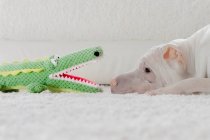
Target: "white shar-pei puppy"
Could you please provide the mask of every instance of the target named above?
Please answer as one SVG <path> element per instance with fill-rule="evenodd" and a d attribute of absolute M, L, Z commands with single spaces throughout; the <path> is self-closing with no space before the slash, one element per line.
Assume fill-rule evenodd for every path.
<path fill-rule="evenodd" d="M 154 47 L 143 56 L 140 60 L 139 67 L 135 71 L 128 73 L 123 74 L 118 76 L 111 81 L 111 89 L 112 93 L 134 93 L 132 92 L 144 93 L 152 95 L 165 94 L 189 94 L 203 92 L 210 92 L 210 24 L 195 33 L 191 36 L 185 39 L 180 39 L 174 40 L 166 44 Z"/>

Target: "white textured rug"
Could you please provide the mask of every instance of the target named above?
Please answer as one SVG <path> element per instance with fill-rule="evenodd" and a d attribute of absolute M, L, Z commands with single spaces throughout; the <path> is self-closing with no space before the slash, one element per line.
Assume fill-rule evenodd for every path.
<path fill-rule="evenodd" d="M 116 95 L 110 94 L 109 89 L 105 89 L 105 92 L 100 94 L 52 94 L 48 93 L 38 94 L 16 93 L 6 94 L 0 94 L 0 139 L 3 140 L 57 140 L 125 140 L 148 140 L 152 139 L 159 140 L 178 140 L 182 139 L 199 140 L 206 140 L 210 138 L 210 96 L 208 95 L 175 96 L 171 95 L 152 96 L 134 94 L 120 95 Z"/>

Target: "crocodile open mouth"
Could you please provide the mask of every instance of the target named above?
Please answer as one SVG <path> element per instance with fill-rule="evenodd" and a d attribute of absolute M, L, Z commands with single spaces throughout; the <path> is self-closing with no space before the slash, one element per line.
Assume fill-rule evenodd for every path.
<path fill-rule="evenodd" d="M 93 87 L 99 87 L 99 84 L 96 83 L 88 79 L 81 77 L 71 74 L 74 71 L 86 66 L 91 63 L 95 62 L 94 60 L 92 61 L 88 61 L 90 62 L 83 63 L 79 65 L 74 66 L 70 68 L 64 70 L 56 73 L 55 74 L 51 74 L 50 77 L 52 79 L 61 80 L 68 81 L 81 84 Z"/>

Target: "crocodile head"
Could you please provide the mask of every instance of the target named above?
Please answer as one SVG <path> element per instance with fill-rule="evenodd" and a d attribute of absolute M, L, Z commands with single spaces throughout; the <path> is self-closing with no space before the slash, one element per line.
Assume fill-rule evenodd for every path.
<path fill-rule="evenodd" d="M 54 68 L 52 72 L 49 76 L 50 82 L 53 86 L 51 87 L 55 87 L 51 90 L 58 91 L 70 91 L 90 92 L 92 93 L 96 92 L 100 92 L 101 90 L 100 86 L 96 83 L 88 79 L 75 75 L 72 74 L 72 72 L 77 70 L 100 58 L 103 54 L 103 50 L 99 47 L 94 47 L 96 48 L 91 48 L 87 49 L 77 52 L 61 57 L 55 56 L 51 57 L 50 61 L 54 66 Z M 59 87 L 56 88 L 55 84 Z"/>

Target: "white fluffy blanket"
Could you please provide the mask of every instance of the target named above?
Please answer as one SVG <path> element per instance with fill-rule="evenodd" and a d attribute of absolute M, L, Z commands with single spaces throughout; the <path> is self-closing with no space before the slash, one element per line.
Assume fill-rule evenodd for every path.
<path fill-rule="evenodd" d="M 0 39 L 31 40 L 95 40 L 163 40 L 171 40 L 177 38 L 184 38 L 206 25 L 209 24 L 210 20 L 209 16 L 210 10 L 210 0 L 132 0 L 65 0 L 0 0 Z"/>
<path fill-rule="evenodd" d="M 108 140 L 148 140 L 152 139 L 159 140 L 184 140 L 188 139 L 193 140 L 206 140 L 210 138 L 210 96 L 206 95 L 180 96 L 167 95 L 155 96 L 151 96 L 135 94 L 119 95 L 110 94 L 108 87 L 103 93 L 99 94 L 52 94 L 48 93 L 38 94 L 18 93 L 4 94 L 0 94 L 0 139 L 3 140 L 57 140 Z"/>

